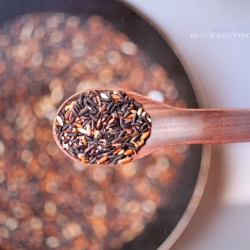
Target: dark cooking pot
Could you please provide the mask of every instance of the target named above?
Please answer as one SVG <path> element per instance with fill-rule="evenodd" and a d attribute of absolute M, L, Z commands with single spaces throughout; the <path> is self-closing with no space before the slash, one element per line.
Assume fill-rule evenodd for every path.
<path fill-rule="evenodd" d="M 116 1 L 110 0 L 42 0 L 24 0 L 20 1 L 2 0 L 0 11 L 0 23 L 2 24 L 6 21 L 26 13 L 47 11 L 52 12 L 65 12 L 70 14 L 79 15 L 81 18 L 85 19 L 92 15 L 99 15 L 111 22 L 116 28 L 123 32 L 142 50 L 149 55 L 152 60 L 158 63 L 169 72 L 171 78 L 174 82 L 181 98 L 185 100 L 189 108 L 198 108 L 199 105 L 192 85 L 187 74 L 179 60 L 165 39 L 151 23 L 143 18 L 131 8 Z M 198 185 L 201 191 L 205 185 L 208 167 L 202 164 L 202 159 L 205 153 L 209 155 L 209 150 L 205 152 L 201 145 L 190 145 L 189 157 L 180 168 L 180 175 L 176 185 L 174 185 L 169 203 L 158 210 L 158 219 L 147 225 L 145 231 L 139 236 L 130 242 L 125 244 L 121 249 L 135 249 L 152 250 L 156 249 L 165 241 L 164 247 L 169 248 L 184 229 L 192 216 L 199 202 L 202 192 L 194 193 Z"/>

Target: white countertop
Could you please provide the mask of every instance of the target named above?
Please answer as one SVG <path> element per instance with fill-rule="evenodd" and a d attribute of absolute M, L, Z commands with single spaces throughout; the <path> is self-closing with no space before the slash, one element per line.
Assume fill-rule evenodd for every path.
<path fill-rule="evenodd" d="M 165 1 L 161 0 L 123 0 L 134 6 L 149 17 L 155 24 L 159 26 L 170 39 L 177 53 L 180 57 L 194 83 L 202 86 L 207 99 L 207 108 L 250 108 L 250 1 L 226 1 L 206 0 L 202 1 L 188 0 Z M 244 250 L 250 249 L 250 157 L 250 143 L 238 143 L 236 144 L 223 144 L 213 146 L 211 167 L 206 189 L 200 204 L 191 222 L 172 249 L 177 250 L 181 249 L 190 250 L 233 250 L 237 249 Z"/>

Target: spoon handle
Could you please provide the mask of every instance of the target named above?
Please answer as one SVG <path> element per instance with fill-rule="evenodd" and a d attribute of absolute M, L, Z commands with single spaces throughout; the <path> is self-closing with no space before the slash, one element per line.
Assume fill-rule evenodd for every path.
<path fill-rule="evenodd" d="M 158 138 L 159 148 L 171 145 L 182 144 L 215 144 L 220 143 L 243 142 L 250 141 L 250 109 L 174 109 L 168 110 L 164 115 L 164 110 L 154 118 L 154 124 L 157 128 L 154 129 L 154 134 L 151 136 Z"/>

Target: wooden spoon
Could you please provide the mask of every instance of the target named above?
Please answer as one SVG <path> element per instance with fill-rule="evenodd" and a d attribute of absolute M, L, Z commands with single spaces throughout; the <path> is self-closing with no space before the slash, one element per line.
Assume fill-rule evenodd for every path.
<path fill-rule="evenodd" d="M 143 105 L 144 110 L 149 114 L 152 120 L 152 125 L 150 137 L 147 140 L 145 145 L 143 145 L 137 155 L 133 155 L 133 159 L 139 159 L 160 149 L 170 146 L 182 144 L 215 144 L 222 143 L 245 142 L 250 141 L 250 109 L 198 109 L 178 108 L 164 104 L 142 95 L 130 91 L 119 89 L 111 89 L 124 91 L 127 95 Z M 58 141 L 54 124 L 53 129 L 54 138 L 58 146 L 67 156 L 76 161 L 81 162 L 80 160 L 75 158 L 63 149 L 59 141 Z M 85 91 L 74 95 L 65 101 L 58 110 L 57 114 L 71 101 L 77 99 L 80 94 L 91 90 L 87 90 Z M 113 164 L 101 164 L 104 166 L 113 166 Z M 99 91 L 107 91 L 107 89 L 96 89 Z M 94 167 L 97 164 L 87 164 Z"/>

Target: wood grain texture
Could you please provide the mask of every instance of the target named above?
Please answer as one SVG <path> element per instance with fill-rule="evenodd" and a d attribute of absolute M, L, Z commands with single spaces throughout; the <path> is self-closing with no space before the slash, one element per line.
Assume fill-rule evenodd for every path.
<path fill-rule="evenodd" d="M 165 147 L 182 144 L 211 144 L 224 143 L 245 142 L 250 141 L 250 109 L 194 109 L 176 108 L 153 100 L 149 98 L 133 92 L 121 89 L 112 89 L 125 91 L 127 95 L 143 105 L 144 110 L 149 114 L 152 120 L 152 127 L 150 136 L 147 140 L 145 145 L 141 149 L 138 154 L 133 156 L 133 159 L 141 158 L 153 152 Z M 78 160 L 73 157 L 63 149 L 58 140 L 55 131 L 55 124 L 53 130 L 54 139 L 61 150 L 69 157 L 74 160 Z M 58 112 L 68 104 L 71 100 L 75 100 L 82 92 L 72 96 L 63 103 L 59 109 Z M 99 91 L 107 91 L 107 89 L 96 89 Z M 105 164 L 106 166 L 110 164 Z"/>

